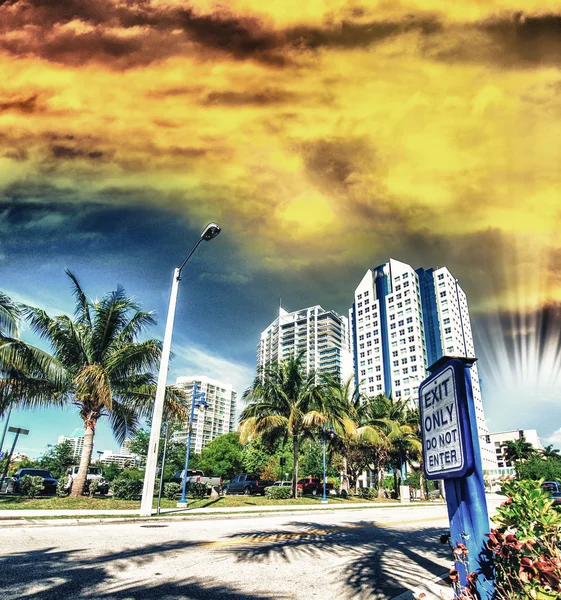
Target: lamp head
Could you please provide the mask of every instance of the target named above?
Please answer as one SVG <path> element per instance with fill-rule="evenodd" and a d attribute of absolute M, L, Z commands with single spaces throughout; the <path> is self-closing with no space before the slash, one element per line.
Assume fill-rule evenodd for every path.
<path fill-rule="evenodd" d="M 210 222 L 204 229 L 201 234 L 201 238 L 208 241 L 216 237 L 221 231 L 220 226 L 214 222 Z"/>

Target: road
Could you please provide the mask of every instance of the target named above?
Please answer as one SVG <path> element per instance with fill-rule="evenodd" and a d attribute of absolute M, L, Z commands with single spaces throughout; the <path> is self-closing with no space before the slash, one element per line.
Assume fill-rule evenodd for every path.
<path fill-rule="evenodd" d="M 451 565 L 450 549 L 439 543 L 438 536 L 447 529 L 446 507 L 441 506 L 381 508 L 284 515 L 251 516 L 161 522 L 38 527 L 26 526 L 0 530 L 2 583 L 0 599 L 94 599 L 208 599 L 235 600 L 334 599 L 378 600 L 395 598 L 447 571 Z"/>

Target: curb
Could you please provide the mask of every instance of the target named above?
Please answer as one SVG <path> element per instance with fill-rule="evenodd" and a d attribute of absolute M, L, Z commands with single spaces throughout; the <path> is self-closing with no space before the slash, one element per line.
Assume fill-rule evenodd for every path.
<path fill-rule="evenodd" d="M 301 508 L 289 507 L 273 507 L 251 511 L 245 510 L 241 506 L 239 511 L 232 509 L 212 509 L 207 512 L 176 513 L 170 512 L 162 513 L 158 516 L 141 517 L 135 512 L 123 515 L 103 517 L 99 515 L 70 515 L 66 517 L 62 515 L 58 518 L 51 518 L 47 515 L 41 516 L 11 516 L 2 518 L 0 509 L 0 528 L 70 526 L 112 524 L 157 523 L 193 520 L 222 519 L 240 519 L 250 517 L 265 517 L 271 515 L 298 515 L 308 510 L 315 513 L 324 513 L 347 510 L 381 509 L 394 508 L 404 508 L 411 507 L 411 504 L 406 504 L 375 506 L 360 504 L 362 505 L 330 506 L 305 506 Z M 442 503 L 421 503 L 412 506 L 437 506 Z M 202 509 L 193 509 L 198 511 Z"/>

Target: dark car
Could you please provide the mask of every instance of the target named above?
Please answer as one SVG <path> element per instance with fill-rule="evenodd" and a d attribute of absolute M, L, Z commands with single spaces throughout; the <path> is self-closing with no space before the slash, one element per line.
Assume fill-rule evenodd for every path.
<path fill-rule="evenodd" d="M 552 499 L 554 503 L 554 506 L 558 506 L 561 507 L 561 492 L 553 492 L 550 497 L 551 501 Z"/>
<path fill-rule="evenodd" d="M 265 495 L 265 488 L 271 486 L 274 482 L 261 480 L 256 475 L 250 474 L 242 474 L 234 477 L 229 483 L 225 484 L 222 489 L 224 494 L 242 494 L 246 495 L 257 494 Z"/>
<path fill-rule="evenodd" d="M 54 478 L 49 471 L 40 469 L 24 468 L 18 470 L 9 482 L 7 489 L 8 492 L 17 493 L 21 493 L 21 481 L 23 477 L 27 475 L 29 476 L 42 477 L 43 479 L 43 493 L 50 494 L 55 494 L 58 484 L 58 480 Z"/>
<path fill-rule="evenodd" d="M 545 481 L 541 486 L 541 488 L 550 493 L 560 493 L 561 491 L 561 485 L 559 482 L 555 481 Z"/>

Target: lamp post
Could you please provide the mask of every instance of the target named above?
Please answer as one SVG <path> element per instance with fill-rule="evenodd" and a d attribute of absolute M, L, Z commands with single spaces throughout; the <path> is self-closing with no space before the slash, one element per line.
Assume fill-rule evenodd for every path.
<path fill-rule="evenodd" d="M 9 427 L 8 432 L 16 434 L 10 451 L 7 460 L 4 470 L 0 479 L 0 492 L 7 474 L 12 457 L 14 451 L 19 437 L 21 435 L 29 435 L 29 430 L 21 428 L 13 427 Z"/>
<path fill-rule="evenodd" d="M 201 407 L 206 408 L 208 405 L 206 401 L 206 392 L 197 392 L 197 383 L 194 381 L 189 424 L 185 462 L 182 486 L 182 495 L 177 504 L 177 508 L 186 508 L 188 503 L 186 496 L 188 467 L 189 461 L 193 419 L 195 407 Z"/>
<path fill-rule="evenodd" d="M 324 427 L 322 431 L 323 445 L 323 496 L 321 502 L 326 504 L 328 501 L 326 494 L 326 445 L 327 439 L 333 439 L 336 435 L 333 429 Z"/>
<path fill-rule="evenodd" d="M 140 516 L 148 516 L 152 515 L 152 509 L 158 453 L 166 386 L 176 304 L 179 282 L 181 278 L 181 271 L 189 259 L 203 240 L 210 241 L 220 233 L 221 229 L 215 222 L 208 224 L 203 230 L 199 239 L 191 251 L 180 266 L 174 270 L 171 292 L 164 338 L 154 406 L 153 410 L 151 431 L 146 460 L 145 475 L 140 511 Z"/>
<path fill-rule="evenodd" d="M 161 502 L 161 498 L 163 491 L 164 479 L 167 448 L 170 430 L 169 423 L 165 422 L 164 425 L 164 444 L 163 455 L 160 470 L 160 482 L 159 486 L 157 506 L 156 513 L 158 516 L 160 513 Z"/>

